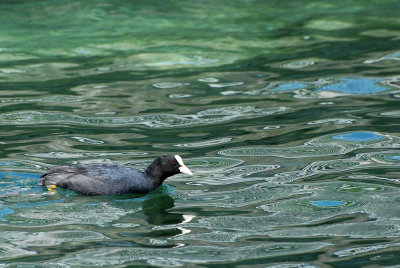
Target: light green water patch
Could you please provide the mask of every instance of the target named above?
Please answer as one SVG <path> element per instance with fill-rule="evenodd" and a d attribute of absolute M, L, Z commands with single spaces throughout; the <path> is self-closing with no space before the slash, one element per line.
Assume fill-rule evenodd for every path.
<path fill-rule="evenodd" d="M 312 28 L 314 29 L 330 31 L 333 30 L 339 30 L 347 28 L 352 27 L 352 23 L 342 21 L 338 20 L 316 20 L 309 22 L 307 26 L 306 27 Z"/>

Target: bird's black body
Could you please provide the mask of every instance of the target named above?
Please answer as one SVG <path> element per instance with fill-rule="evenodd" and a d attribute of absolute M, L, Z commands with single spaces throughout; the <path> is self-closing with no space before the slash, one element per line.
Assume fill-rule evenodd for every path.
<path fill-rule="evenodd" d="M 56 166 L 49 169 L 40 179 L 39 185 L 48 186 L 56 186 L 76 191 L 88 195 L 112 195 L 130 193 L 147 193 L 155 189 L 162 184 L 165 179 L 171 176 L 182 172 L 191 175 L 190 171 L 183 163 L 182 159 L 178 156 L 157 157 L 144 172 L 131 168 L 115 164 L 92 164 L 84 165 Z"/>

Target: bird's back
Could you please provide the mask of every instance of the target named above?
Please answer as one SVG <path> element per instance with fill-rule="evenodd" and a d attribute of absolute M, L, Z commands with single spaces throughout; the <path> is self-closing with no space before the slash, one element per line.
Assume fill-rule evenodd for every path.
<path fill-rule="evenodd" d="M 108 195 L 130 193 L 148 193 L 153 187 L 144 173 L 132 168 L 130 168 L 115 164 L 88 164 L 90 165 L 56 166 L 51 169 L 41 177 L 39 184 L 47 186 L 53 185 L 64 188 L 80 192 L 89 195 Z"/>

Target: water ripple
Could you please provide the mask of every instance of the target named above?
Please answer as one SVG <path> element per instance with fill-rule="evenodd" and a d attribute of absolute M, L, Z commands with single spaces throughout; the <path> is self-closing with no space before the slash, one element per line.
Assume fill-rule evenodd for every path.
<path fill-rule="evenodd" d="M 264 180 L 264 177 L 248 177 L 253 174 L 264 172 L 280 168 L 280 165 L 249 165 L 237 166 L 244 162 L 241 160 L 217 157 L 214 158 L 206 158 L 192 159 L 188 161 L 188 165 L 194 170 L 197 175 L 195 179 L 187 179 L 187 184 L 196 185 L 225 185 L 249 181 Z"/>
<path fill-rule="evenodd" d="M 55 159 L 53 158 L 60 159 L 83 158 L 92 157 L 99 158 L 113 156 L 141 156 L 149 154 L 145 152 L 135 152 L 129 151 L 131 152 L 120 152 L 116 153 L 106 152 L 75 152 L 56 152 L 32 153 L 26 154 L 24 155 L 31 156 L 40 158 L 44 158 Z"/>
<path fill-rule="evenodd" d="M 103 144 L 104 142 L 105 141 L 90 139 L 85 137 L 73 136 L 75 137 L 71 137 L 71 138 L 83 143 L 92 144 Z"/>
<path fill-rule="evenodd" d="M 355 247 L 343 249 L 337 251 L 333 253 L 333 255 L 340 258 L 343 257 L 353 256 L 370 252 L 378 251 L 389 248 L 398 247 L 400 246 L 400 243 L 390 243 L 386 244 L 381 244 L 368 246 L 360 247 Z"/>
<path fill-rule="evenodd" d="M 372 59 L 366 60 L 363 62 L 366 64 L 376 63 L 382 61 L 391 60 L 396 61 L 400 61 L 400 51 L 395 51 L 395 52 L 388 54 L 382 57 L 376 59 Z"/>
<path fill-rule="evenodd" d="M 136 261 L 153 265 L 161 265 L 165 267 L 176 266 L 183 266 L 191 264 L 195 264 L 212 262 L 231 261 L 254 259 L 277 256 L 284 254 L 299 254 L 305 252 L 314 251 L 331 245 L 325 242 L 308 242 L 288 243 L 283 242 L 279 243 L 275 243 L 261 244 L 248 246 L 228 247 L 206 246 L 187 246 L 170 249 L 161 249 L 153 248 L 149 249 L 143 248 L 113 248 L 92 250 L 88 252 L 81 252 L 72 257 L 64 258 L 58 262 L 70 265 L 88 265 L 93 266 L 100 265 L 117 265 L 129 262 Z"/>
<path fill-rule="evenodd" d="M 284 198 L 298 197 L 298 193 L 295 192 L 300 188 L 297 186 L 277 186 L 273 184 L 264 184 L 260 183 L 241 189 L 230 191 L 219 191 L 214 193 L 206 192 L 199 192 L 195 195 L 187 194 L 185 195 L 178 192 L 175 194 L 183 203 L 188 205 L 178 205 L 181 207 L 190 207 L 194 204 L 204 206 L 233 208 L 234 207 L 243 207 L 252 204 L 257 204 L 261 202 L 270 202 Z M 230 178 L 224 183 L 220 183 L 220 185 L 225 185 L 232 183 Z"/>
<path fill-rule="evenodd" d="M 245 83 L 243 82 L 229 82 L 231 83 L 227 83 L 213 84 L 209 84 L 210 87 L 215 88 L 220 88 L 229 87 L 242 85 Z"/>
<path fill-rule="evenodd" d="M 172 82 L 162 82 L 158 83 L 152 85 L 157 88 L 164 89 L 175 88 L 185 86 L 190 84 L 188 83 Z"/>
<path fill-rule="evenodd" d="M 6 99 L 0 100 L 0 103 L 5 104 L 12 103 L 10 104 L 17 103 L 33 103 L 31 102 L 40 103 L 63 103 L 76 102 L 80 102 L 84 100 L 83 98 L 76 97 L 60 96 L 55 95 L 46 97 L 38 98 L 30 98 L 10 99 Z"/>
<path fill-rule="evenodd" d="M 211 83 L 215 83 L 219 81 L 217 78 L 210 77 L 208 78 L 199 78 L 198 81 L 200 82 Z"/>
<path fill-rule="evenodd" d="M 23 249 L 17 246 L 10 244 L 6 243 L 1 243 L 0 246 L 0 260 L 3 259 L 14 258 L 19 256 L 23 256 L 36 255 L 37 253 L 36 251 Z M 2 242 L 4 241 L 2 240 L 0 240 Z"/>
<path fill-rule="evenodd" d="M 213 146 L 221 144 L 228 143 L 233 139 L 231 138 L 218 138 L 220 139 L 209 140 L 200 142 L 188 143 L 183 144 L 179 144 L 173 145 L 179 147 L 184 147 L 195 148 L 202 147 Z"/>
<path fill-rule="evenodd" d="M 266 212 L 266 216 L 249 217 L 239 216 L 224 216 L 200 218 L 198 220 L 179 225 L 186 229 L 203 228 L 210 230 L 210 233 L 196 234 L 182 234 L 175 239 L 197 239 L 207 241 L 225 237 L 227 242 L 231 242 L 241 237 L 256 235 L 261 235 L 267 231 L 270 236 L 277 237 L 345 236 L 361 238 L 397 237 L 400 232 L 399 212 L 387 208 L 389 204 L 398 197 L 397 188 L 388 186 L 383 187 L 372 183 L 351 182 L 353 183 L 329 182 L 327 183 L 311 183 L 293 186 L 278 187 L 274 188 L 265 183 L 258 184 L 259 192 L 254 185 L 242 191 L 250 193 L 255 191 L 254 195 L 242 195 L 241 190 L 231 194 L 227 192 L 214 193 L 215 199 L 202 198 L 200 194 L 196 201 L 193 196 L 190 202 L 183 202 L 186 204 L 199 202 L 203 206 L 211 205 L 215 206 L 246 205 L 253 203 L 267 203 L 257 207 Z M 357 216 L 360 219 L 354 222 L 334 223 L 329 223 L 330 219 L 352 215 L 358 215 L 361 213 L 375 221 L 369 221 Z M 221 228 L 230 231 L 236 230 L 238 233 L 229 233 L 230 235 L 220 232 Z M 286 199 L 279 199 L 285 196 L 298 194 L 296 198 Z M 318 204 L 328 201 L 335 204 L 327 206 Z M 156 229 L 170 228 L 173 226 L 160 226 Z M 317 224 L 310 229 L 309 224 Z M 299 198 L 300 193 L 307 194 Z M 255 196 L 260 196 L 259 200 L 254 199 Z M 286 224 L 282 229 L 282 222 Z M 318 224 L 325 221 L 327 224 Z M 294 213 L 298 216 L 293 217 Z"/>
<path fill-rule="evenodd" d="M 8 244 L 9 243 L 22 248 L 42 246 L 50 246 L 61 245 L 62 243 L 69 242 L 85 241 L 96 240 L 102 240 L 108 238 L 100 233 L 92 231 L 79 230 L 75 231 L 61 230 L 63 231 L 56 231 L 36 232 L 10 231 L 2 232 L 2 239 L 6 240 Z"/>
<path fill-rule="evenodd" d="M 308 122 L 307 124 L 311 125 L 320 124 L 328 123 L 332 123 L 336 125 L 345 124 L 351 124 L 355 122 L 357 120 L 353 119 L 337 118 L 330 118 L 328 119 L 324 119 Z"/>
<path fill-rule="evenodd" d="M 301 170 L 290 171 L 276 174 L 273 177 L 265 178 L 267 181 L 280 184 L 287 183 L 306 178 L 316 175 L 324 173 L 339 173 L 345 171 L 357 169 L 361 169 L 375 167 L 388 166 L 392 166 L 398 164 L 398 157 L 400 153 L 396 151 L 385 151 L 381 152 L 366 153 L 358 154 L 354 157 L 343 159 L 338 159 L 323 161 L 317 161 L 310 164 Z"/>
<path fill-rule="evenodd" d="M 400 111 L 392 111 L 388 112 L 384 112 L 380 113 L 381 116 L 396 117 L 394 118 L 400 117 Z"/>
<path fill-rule="evenodd" d="M 0 124 L 5 125 L 33 124 L 66 123 L 81 125 L 86 125 L 107 126 L 112 127 L 116 125 L 143 125 L 156 128 L 168 128 L 201 124 L 208 124 L 219 123 L 245 117 L 251 117 L 263 115 L 269 115 L 280 112 L 286 111 L 286 107 L 264 108 L 258 108 L 251 106 L 230 106 L 204 110 L 192 115 L 160 114 L 153 114 L 136 116 L 122 117 L 84 117 L 76 115 L 64 113 L 46 113 L 34 111 L 18 112 L 8 113 L 0 115 Z"/>
<path fill-rule="evenodd" d="M 303 68 L 316 64 L 318 61 L 314 59 L 304 59 L 302 60 L 298 60 L 286 63 L 281 65 L 282 68 L 295 69 L 299 69 Z"/>
<path fill-rule="evenodd" d="M 42 171 L 48 167 L 50 165 L 36 161 L 26 160 L 18 160 L 10 159 L 4 160 L 0 159 L 0 166 L 2 170 L 7 171 L 16 171 L 27 170 L 32 172 L 33 171 Z"/>
<path fill-rule="evenodd" d="M 305 263 L 291 263 L 285 264 L 286 263 L 282 264 L 270 265 L 263 267 L 266 268 L 319 268 L 320 266 L 313 265 Z"/>
<path fill-rule="evenodd" d="M 391 77 L 383 79 L 379 78 L 359 78 L 355 77 L 347 78 L 320 78 L 314 81 L 304 81 L 298 82 L 294 81 L 288 82 L 273 82 L 260 89 L 246 91 L 242 94 L 256 96 L 261 95 L 285 93 L 292 92 L 295 98 L 304 98 L 308 99 L 321 98 L 329 98 L 347 95 L 368 94 L 379 94 L 396 87 L 391 81 L 398 80 L 397 77 Z"/>
<path fill-rule="evenodd" d="M 105 202 L 100 202 L 93 205 L 84 205 L 80 203 L 59 203 L 47 205 L 45 210 L 40 207 L 21 207 L 15 214 L 16 220 L 15 218 L 16 225 L 21 225 L 38 226 L 45 225 L 49 226 L 68 225 L 73 225 L 78 224 L 89 225 L 104 226 L 123 217 L 123 216 L 137 212 L 137 209 L 122 209 Z M 85 218 L 81 216 L 85 214 Z"/>
<path fill-rule="evenodd" d="M 227 156 L 272 156 L 288 158 L 314 157 L 321 156 L 326 156 L 346 154 L 352 151 L 363 148 L 400 148 L 400 138 L 396 136 L 384 135 L 376 132 L 360 131 L 355 132 L 349 132 L 331 135 L 327 135 L 315 138 L 304 143 L 304 145 L 288 147 L 281 147 L 277 148 L 269 147 L 264 147 L 234 148 L 219 151 L 219 154 Z"/>
<path fill-rule="evenodd" d="M 400 243 L 400 175 L 399 100 L 400 96 L 399 53 L 398 0 L 358 1 L 282 1 L 277 5 L 274 1 L 52 1 L 2 1 L 0 5 L 0 192 L 0 267 L 123 267 L 272 267 L 276 268 L 329 266 L 360 267 L 397 266 Z M 65 189 L 50 191 L 37 185 L 40 176 L 50 164 L 114 162 L 143 170 L 156 155 L 181 154 L 195 176 L 174 176 L 148 195 L 130 194 L 118 196 L 87 196 Z"/>
<path fill-rule="evenodd" d="M 273 231 L 269 233 L 273 237 L 309 237 L 332 236 L 345 236 L 355 238 L 371 238 L 394 237 L 398 237 L 400 232 L 400 228 L 398 224 L 394 226 L 392 223 L 378 222 L 371 223 L 365 222 L 358 222 L 356 223 L 352 223 L 338 224 L 334 226 L 321 226 L 310 228 L 312 229 L 306 227 L 302 228 L 288 228 L 284 230 Z"/>
<path fill-rule="evenodd" d="M 351 151 L 353 148 L 344 145 L 332 143 L 327 143 L 323 145 L 306 145 L 290 147 L 280 148 L 257 147 L 247 148 L 229 149 L 220 151 L 219 154 L 227 156 L 274 156 L 288 158 L 310 157 L 319 156 L 330 155 L 345 154 Z"/>
<path fill-rule="evenodd" d="M 213 173 L 217 171 L 225 171 L 226 169 L 234 167 L 244 162 L 243 160 L 236 159 L 232 158 L 216 157 L 203 157 L 199 158 L 196 158 L 190 159 L 186 161 L 188 166 L 189 166 L 198 172 L 203 173 Z"/>

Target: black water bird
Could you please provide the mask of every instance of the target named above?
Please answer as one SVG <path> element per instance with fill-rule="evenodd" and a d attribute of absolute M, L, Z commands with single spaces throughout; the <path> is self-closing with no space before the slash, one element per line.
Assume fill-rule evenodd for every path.
<path fill-rule="evenodd" d="M 184 165 L 182 158 L 178 155 L 157 157 L 148 167 L 144 172 L 131 168 L 115 164 L 95 164 L 79 165 L 57 166 L 50 168 L 46 173 L 42 175 L 38 184 L 42 186 L 47 186 L 49 190 L 58 187 L 69 189 L 88 195 L 111 195 L 131 193 L 147 193 L 155 189 L 161 185 L 165 179 L 176 174 L 181 173 L 193 175 L 191 171 Z"/>

